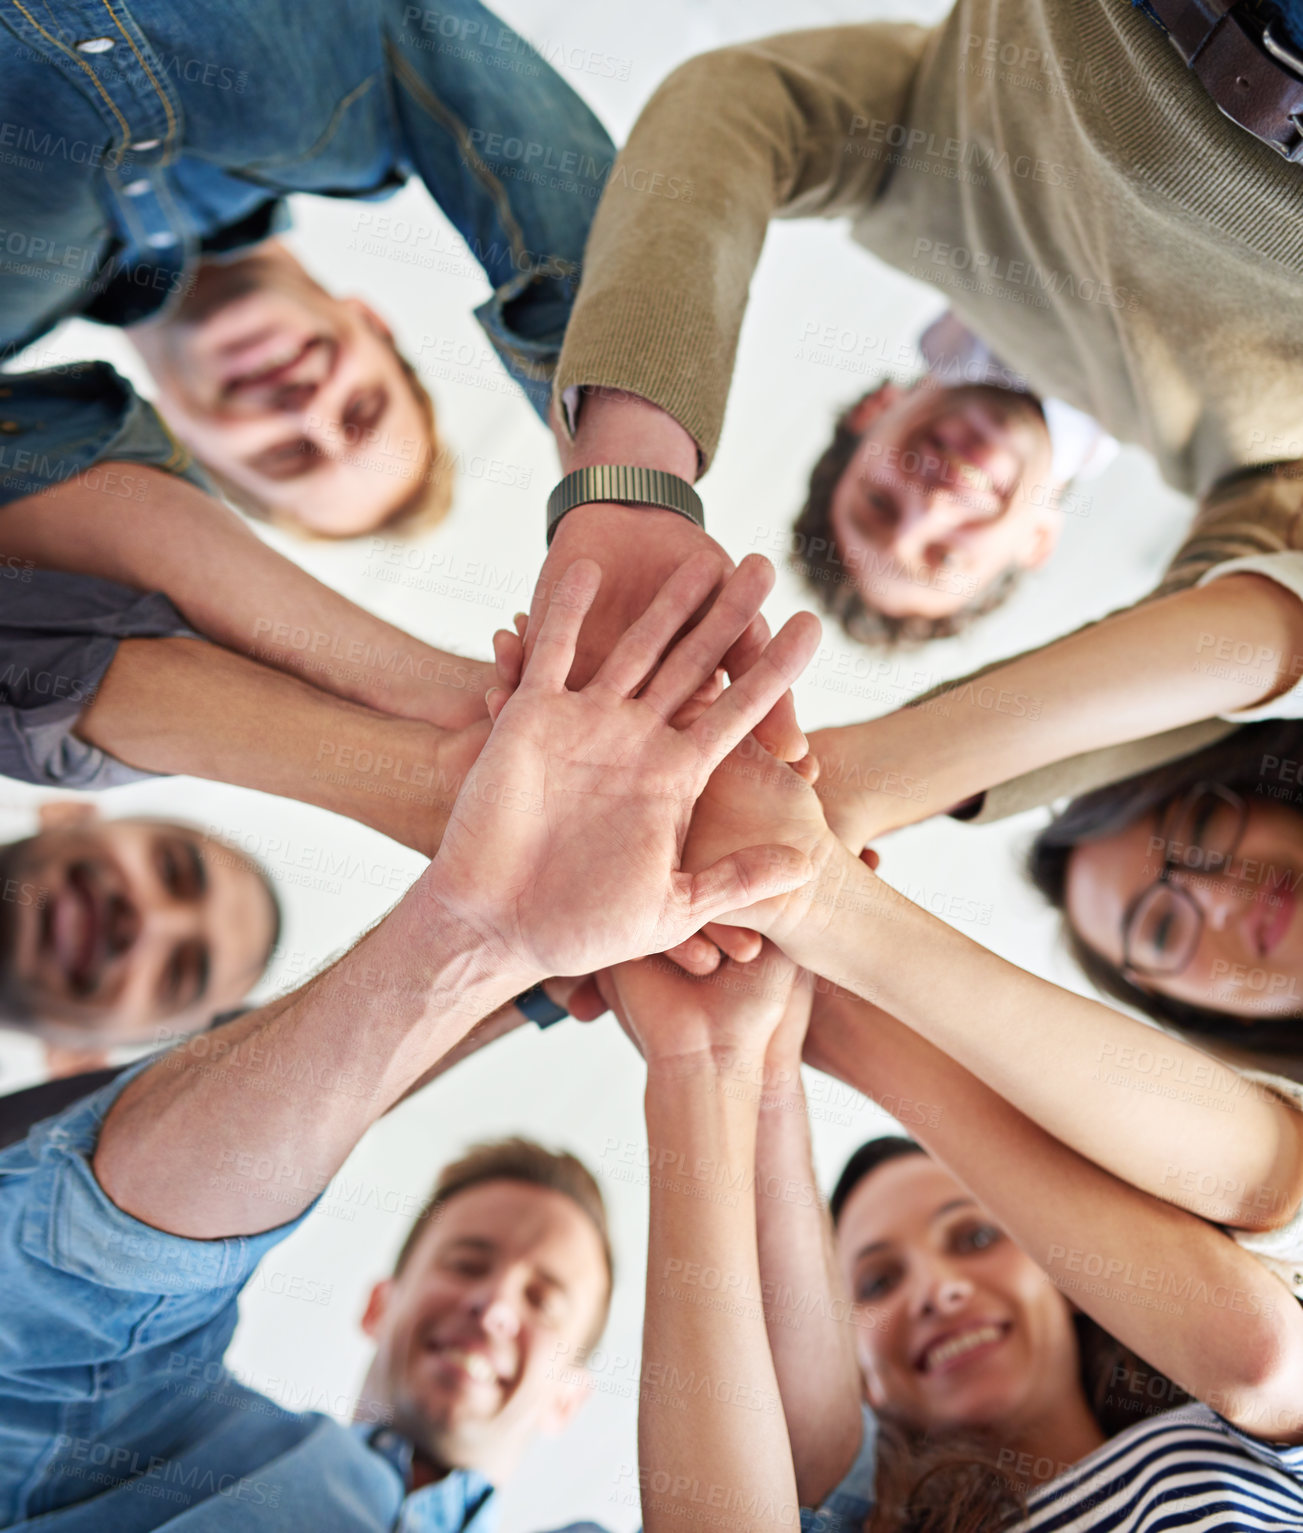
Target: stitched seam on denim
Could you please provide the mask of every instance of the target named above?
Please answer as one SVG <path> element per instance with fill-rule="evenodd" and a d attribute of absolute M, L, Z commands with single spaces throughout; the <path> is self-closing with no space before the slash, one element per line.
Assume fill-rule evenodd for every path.
<path fill-rule="evenodd" d="M 100 1 L 128 43 L 161 100 L 168 124 L 165 137 L 165 146 L 170 146 L 176 137 L 178 125 L 171 104 L 150 67 L 140 52 L 131 36 L 126 30 L 107 0 Z"/>
<path fill-rule="evenodd" d="M 402 54 L 397 51 L 390 40 L 385 38 L 385 50 L 395 69 L 417 103 L 452 134 L 461 148 L 465 162 L 488 192 L 493 201 L 517 258 L 526 254 L 523 235 L 512 211 L 504 187 L 471 146 L 465 124 L 440 102 Z"/>
<path fill-rule="evenodd" d="M 249 162 L 239 168 L 238 174 L 243 175 L 261 170 L 302 163 L 315 158 L 335 136 L 344 114 L 356 100 L 374 86 L 377 77 L 374 73 L 351 90 L 337 105 L 328 124 L 309 149 L 300 154 L 289 154 Z"/>
<path fill-rule="evenodd" d="M 20 0 L 10 0 L 16 9 L 20 11 L 37 31 L 86 73 L 118 122 L 123 132 L 122 148 L 128 143 L 130 138 L 130 128 L 117 106 L 101 84 L 94 72 L 87 64 L 45 30 L 22 4 Z"/>

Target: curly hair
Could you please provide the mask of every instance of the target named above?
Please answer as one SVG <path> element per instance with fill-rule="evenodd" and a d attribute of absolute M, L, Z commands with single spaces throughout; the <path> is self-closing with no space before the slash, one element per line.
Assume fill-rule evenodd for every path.
<path fill-rule="evenodd" d="M 1000 606 L 1015 589 L 1021 572 L 1015 565 L 1002 573 L 970 604 L 944 617 L 894 616 L 869 608 L 854 578 L 844 563 L 831 527 L 832 500 L 837 487 L 864 434 L 851 423 L 858 406 L 881 391 L 885 383 L 869 391 L 837 417 L 832 438 L 812 468 L 805 500 L 792 529 L 791 561 L 822 608 L 840 624 L 849 637 L 863 643 L 891 647 L 921 644 L 933 639 L 955 636 Z"/>

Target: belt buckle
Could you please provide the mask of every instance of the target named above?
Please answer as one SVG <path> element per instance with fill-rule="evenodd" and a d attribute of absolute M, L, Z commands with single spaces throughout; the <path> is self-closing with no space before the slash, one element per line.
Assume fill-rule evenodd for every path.
<path fill-rule="evenodd" d="M 1274 18 L 1264 25 L 1261 38 L 1262 50 L 1303 83 L 1303 57 L 1287 43 L 1280 40 L 1273 31 L 1276 24 Z M 1293 142 L 1285 144 L 1266 139 L 1260 140 L 1267 143 L 1284 158 L 1292 163 L 1303 164 L 1303 113 L 1294 113 L 1289 116 L 1294 129 Z"/>

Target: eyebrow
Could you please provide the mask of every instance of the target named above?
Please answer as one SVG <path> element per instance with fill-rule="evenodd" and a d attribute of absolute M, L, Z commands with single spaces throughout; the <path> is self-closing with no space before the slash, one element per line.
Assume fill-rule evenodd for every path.
<path fill-rule="evenodd" d="M 976 1205 L 976 1200 L 970 1197 L 962 1196 L 948 1201 L 936 1209 L 929 1217 L 929 1223 L 933 1224 L 958 1208 Z M 877 1240 L 863 1247 L 855 1254 L 854 1261 L 858 1262 L 868 1255 L 888 1247 L 892 1243 L 887 1240 Z"/>

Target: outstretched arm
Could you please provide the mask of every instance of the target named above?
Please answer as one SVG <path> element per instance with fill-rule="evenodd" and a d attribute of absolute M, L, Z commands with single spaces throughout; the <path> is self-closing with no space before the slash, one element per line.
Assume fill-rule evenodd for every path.
<path fill-rule="evenodd" d="M 810 745 L 823 766 L 818 790 L 835 830 L 854 851 L 890 831 L 946 811 L 979 793 L 1044 766 L 1265 703 L 1295 685 L 1303 668 L 1303 603 L 1290 589 L 1259 574 L 1236 574 L 1126 610 L 878 719 L 814 733 Z M 1208 656 L 1230 645 L 1229 653 L 1258 657 L 1252 665 L 1209 665 Z"/>
<path fill-rule="evenodd" d="M 659 957 L 621 966 L 598 978 L 620 1021 L 648 1061 L 649 1138 L 653 1167 L 694 1167 L 696 1176 L 660 1175 L 667 1218 L 677 1230 L 679 1198 L 702 1193 L 709 1208 L 724 1208 L 731 1227 L 714 1238 L 740 1242 L 726 1265 L 710 1262 L 683 1236 L 676 1253 L 649 1267 L 648 1298 L 659 1301 L 660 1350 L 647 1349 L 644 1378 L 654 1378 L 666 1362 L 665 1346 L 676 1356 L 694 1346 L 693 1274 L 719 1270 L 736 1326 L 733 1342 L 745 1349 L 749 1367 L 762 1368 L 767 1343 L 786 1426 L 785 1456 L 791 1456 L 800 1503 L 816 1507 L 845 1476 L 861 1441 L 860 1389 L 847 1313 L 832 1258 L 831 1231 L 814 1179 L 800 1063 L 811 998 L 810 980 L 770 945 L 749 964 L 726 963 L 715 974 L 693 979 Z M 684 1455 L 743 1454 L 746 1445 L 731 1412 L 701 1410 L 702 1419 L 684 1420 L 681 1401 L 647 1393 L 642 1407 L 645 1467 L 671 1467 L 674 1476 L 694 1472 Z M 754 1161 L 741 1155 L 729 1164 L 689 1157 L 679 1138 L 693 1134 L 682 1099 L 673 1098 L 676 1067 L 695 1082 L 706 1059 L 727 1102 L 750 1104 L 738 1122 L 755 1128 Z M 757 1254 L 746 1247 L 745 1220 L 733 1220 L 738 1198 L 753 1198 L 759 1281 L 753 1286 L 745 1279 Z M 667 1142 L 650 1134 L 654 1107 L 671 1137 Z"/>
<path fill-rule="evenodd" d="M 1057 1138 L 1144 1191 L 1190 1207 L 1206 1218 L 1252 1230 L 1286 1224 L 1303 1198 L 1303 1116 L 1273 1093 L 1263 1090 L 1194 1047 L 1011 965 L 916 906 L 878 879 L 829 832 L 814 791 L 791 769 L 768 758 L 742 762 L 736 754 L 724 763 L 700 801 L 687 856 L 711 859 L 755 838 L 760 827 L 806 852 L 817 870 L 815 878 L 780 901 L 757 906 L 736 922 L 766 934 L 800 965 L 877 1004 L 954 1059 Z"/>
<path fill-rule="evenodd" d="M 595 566 L 580 563 L 555 591 L 518 690 L 490 699 L 498 721 L 457 799 L 437 857 L 396 908 L 344 959 L 292 995 L 232 1024 L 219 1057 L 201 1057 L 193 1041 L 164 1056 L 129 1085 L 105 1120 L 95 1159 L 96 1176 L 115 1203 L 144 1222 L 197 1239 L 258 1232 L 281 1224 L 308 1205 L 365 1130 L 483 1017 L 549 974 L 581 974 L 676 942 L 721 910 L 791 887 L 810 874 L 802 854 L 774 845 L 751 847 L 693 875 L 679 866 L 692 805 L 716 764 L 789 686 L 817 644 L 818 624 L 794 619 L 745 678 L 684 729 L 669 723 L 754 616 L 773 579 L 772 566 L 754 559 L 744 564 L 688 644 L 670 645 L 712 574 L 700 565 L 680 570 L 582 693 L 565 688 L 577 634 L 598 585 Z"/>
<path fill-rule="evenodd" d="M 483 716 L 482 698 L 492 679 L 492 666 L 436 650 L 378 618 L 315 579 L 262 541 L 233 511 L 189 483 L 163 471 L 133 464 L 125 467 L 146 488 L 143 498 L 124 501 L 75 479 L 0 507 L 0 549 L 44 569 L 92 575 L 144 591 L 162 591 L 195 630 L 220 646 L 307 681 L 319 689 L 378 710 L 455 729 Z"/>
<path fill-rule="evenodd" d="M 291 675 L 213 644 L 184 637 L 121 640 L 96 694 L 77 720 L 76 736 L 130 766 L 150 772 L 189 775 L 281 795 L 350 817 L 429 857 L 437 850 L 447 817 L 466 774 L 490 731 L 488 715 L 455 731 L 377 711 L 339 698 Z"/>
<path fill-rule="evenodd" d="M 807 1041 L 806 1060 L 897 1112 L 903 1098 L 920 1105 L 908 1126 L 921 1143 L 951 1170 L 1077 1306 L 1172 1380 L 1246 1430 L 1276 1441 L 1303 1442 L 1303 1409 L 1297 1385 L 1303 1365 L 1303 1310 L 1277 1277 L 1210 1223 L 1138 1190 L 1066 1146 L 921 1037 L 879 1008 L 851 996 L 820 995 Z"/>

